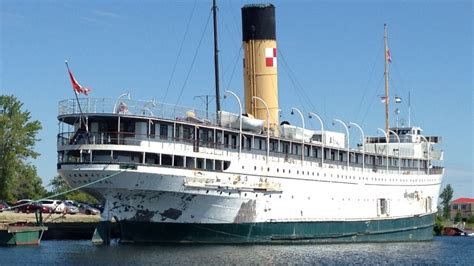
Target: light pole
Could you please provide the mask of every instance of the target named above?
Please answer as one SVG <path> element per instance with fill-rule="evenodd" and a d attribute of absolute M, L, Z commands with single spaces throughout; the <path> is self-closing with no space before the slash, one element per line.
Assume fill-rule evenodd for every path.
<path fill-rule="evenodd" d="M 319 120 L 321 128 L 321 147 L 322 151 L 321 162 L 321 167 L 323 167 L 324 159 L 324 145 L 325 141 L 324 126 L 322 119 L 321 120 L 320 116 L 313 112 L 309 112 L 309 116 L 310 120 L 313 116 L 315 117 Z"/>
<path fill-rule="evenodd" d="M 338 119 L 333 119 L 333 124 L 334 126 L 336 121 L 337 122 L 343 125 L 346 130 L 347 136 L 347 170 L 349 170 L 350 153 L 349 136 L 350 138 L 348 127 L 344 122 Z"/>
<path fill-rule="evenodd" d="M 389 140 L 388 135 L 383 129 L 379 128 L 376 129 L 380 131 L 385 135 L 386 141 L 386 164 L 387 174 L 388 172 L 388 154 L 389 154 L 388 150 L 388 146 Z"/>
<path fill-rule="evenodd" d="M 113 113 L 116 113 L 117 111 L 117 106 L 120 99 L 126 96 L 127 96 L 128 100 L 131 100 L 130 93 L 128 92 L 121 94 L 117 99 L 115 102 L 113 110 Z"/>
<path fill-rule="evenodd" d="M 400 175 L 401 169 L 400 153 L 400 139 L 397 133 L 392 130 L 389 130 L 389 133 L 391 133 L 395 135 L 398 141 L 398 159 L 399 173 Z"/>
<path fill-rule="evenodd" d="M 270 116 L 270 114 L 269 109 L 265 101 L 259 97 L 255 96 L 252 96 L 252 100 L 258 100 L 265 106 L 267 114 L 267 146 L 266 144 L 267 151 L 266 158 L 267 164 L 269 161 L 269 152 L 270 134 L 270 130 L 269 126 L 270 120 L 269 122 Z"/>
<path fill-rule="evenodd" d="M 145 103 L 143 107 L 142 106 L 142 110 L 146 111 L 145 110 L 149 111 L 151 116 L 155 116 L 154 115 L 152 111 L 148 106 L 150 105 L 155 108 L 156 104 L 154 97 L 153 99 Z M 145 111 L 143 114 L 144 115 L 145 115 Z"/>
<path fill-rule="evenodd" d="M 294 112 L 294 111 L 298 112 L 302 120 L 302 139 L 301 148 L 302 146 L 301 155 L 301 164 L 304 165 L 304 151 L 305 153 L 304 142 L 305 142 L 304 140 L 305 126 L 304 117 L 302 113 L 298 108 L 292 107 L 292 111 L 291 113 L 293 116 Z"/>
<path fill-rule="evenodd" d="M 362 163 L 363 173 L 365 169 L 365 135 L 363 129 L 357 124 L 353 122 L 349 122 L 349 129 L 351 126 L 352 125 L 358 128 L 361 133 L 362 139 L 362 158 Z"/>
<path fill-rule="evenodd" d="M 427 146 L 427 170 L 428 176 L 430 172 L 429 168 L 430 170 L 429 166 L 430 168 L 430 154 L 429 143 L 427 139 L 425 138 L 427 137 L 425 137 L 420 134 L 420 137 L 426 142 Z"/>
<path fill-rule="evenodd" d="M 229 90 L 226 90 L 225 93 L 224 98 L 228 94 L 232 95 L 236 98 L 239 105 L 239 146 L 238 157 L 240 160 L 240 156 L 242 148 L 242 107 L 240 99 L 235 93 Z"/>

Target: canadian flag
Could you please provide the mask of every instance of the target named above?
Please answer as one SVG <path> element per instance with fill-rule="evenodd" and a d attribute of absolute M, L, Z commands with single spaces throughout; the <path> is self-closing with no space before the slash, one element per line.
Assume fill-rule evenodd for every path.
<path fill-rule="evenodd" d="M 277 65 L 277 49 L 275 48 L 265 48 L 265 57 L 266 67 L 276 67 Z"/>
<path fill-rule="evenodd" d="M 84 87 L 78 83 L 73 74 L 69 68 L 68 63 L 69 62 L 65 61 L 71 81 L 72 85 L 74 91 L 79 94 L 82 93 L 86 95 L 92 90 L 89 88 Z"/>

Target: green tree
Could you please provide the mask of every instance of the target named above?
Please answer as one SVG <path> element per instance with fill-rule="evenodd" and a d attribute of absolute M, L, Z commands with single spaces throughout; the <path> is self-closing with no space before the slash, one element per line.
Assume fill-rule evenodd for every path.
<path fill-rule="evenodd" d="M 455 216 L 454 221 L 455 223 L 459 223 L 462 219 L 462 215 L 460 211 L 457 211 L 456 215 Z"/>
<path fill-rule="evenodd" d="M 72 200 L 82 202 L 95 203 L 93 204 L 98 203 L 97 199 L 90 195 L 81 191 L 77 190 L 70 192 L 56 197 L 54 198 L 65 200 Z M 51 180 L 49 184 L 52 188 L 50 194 L 50 196 L 65 192 L 71 189 L 64 179 L 60 176 L 58 175 Z"/>
<path fill-rule="evenodd" d="M 16 174 L 13 178 L 11 184 L 12 184 L 11 189 L 12 196 L 16 199 L 23 199 L 25 198 L 38 199 L 44 196 L 47 192 L 43 186 L 42 187 L 42 182 L 41 178 L 37 174 L 36 167 L 28 164 L 19 168 Z"/>
<path fill-rule="evenodd" d="M 435 220 L 435 224 L 433 230 L 436 236 L 437 235 L 442 235 L 442 234 L 444 227 L 444 220 L 442 216 L 436 215 Z"/>
<path fill-rule="evenodd" d="M 474 215 L 472 215 L 467 218 L 467 223 L 469 223 L 474 224 Z"/>
<path fill-rule="evenodd" d="M 30 177 L 37 177 L 35 167 L 32 168 L 26 163 L 29 158 L 36 158 L 39 154 L 33 150 L 37 140 L 36 136 L 41 127 L 39 120 L 31 121 L 31 117 L 30 112 L 22 110 L 23 105 L 15 96 L 10 96 L 0 95 L 0 199 L 13 200 L 12 188 L 15 182 L 20 182 L 14 178 L 19 177 L 22 172 L 27 171 Z"/>
<path fill-rule="evenodd" d="M 450 203 L 452 199 L 453 195 L 453 190 L 450 184 L 448 184 L 443 190 L 441 194 L 440 195 L 442 201 L 441 201 L 443 208 L 443 217 L 446 219 L 450 219 Z"/>

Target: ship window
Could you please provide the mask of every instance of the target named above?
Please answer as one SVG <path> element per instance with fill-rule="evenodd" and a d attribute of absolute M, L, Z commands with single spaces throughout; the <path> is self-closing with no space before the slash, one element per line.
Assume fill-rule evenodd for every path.
<path fill-rule="evenodd" d="M 147 123 L 147 134 L 149 131 L 149 135 L 151 138 L 155 138 L 155 127 L 152 121 L 151 123 Z"/>
<path fill-rule="evenodd" d="M 229 145 L 229 135 L 224 133 L 224 146 L 226 149 Z"/>
<path fill-rule="evenodd" d="M 213 160 L 211 159 L 206 159 L 206 170 L 213 170 Z"/>
<path fill-rule="evenodd" d="M 222 170 L 222 161 L 220 160 L 215 160 L 215 170 L 220 171 Z"/>
<path fill-rule="evenodd" d="M 387 215 L 388 211 L 387 213 L 387 200 L 385 199 L 378 199 L 379 211 L 379 215 Z"/>
<path fill-rule="evenodd" d="M 183 126 L 182 129 L 183 129 L 182 138 L 185 140 L 194 140 L 194 128 L 192 127 L 187 126 Z"/>
<path fill-rule="evenodd" d="M 231 135 L 232 147 L 233 148 L 235 149 L 237 146 L 237 136 L 233 135 Z"/>
<path fill-rule="evenodd" d="M 195 168 L 195 158 L 191 157 L 186 157 L 186 168 Z"/>
<path fill-rule="evenodd" d="M 176 156 L 175 154 L 174 159 L 174 166 L 177 167 L 184 167 L 184 157 L 182 156 Z"/>
<path fill-rule="evenodd" d="M 227 170 L 230 166 L 230 161 L 224 161 L 224 169 L 222 170 Z"/>
<path fill-rule="evenodd" d="M 148 164 L 159 164 L 159 155 L 157 154 L 149 154 L 148 152 L 145 156 L 145 163 Z"/>
<path fill-rule="evenodd" d="M 162 154 L 162 165 L 167 166 L 172 166 L 172 156 L 167 154 Z"/>
<path fill-rule="evenodd" d="M 165 139 L 169 138 L 168 137 L 168 125 L 162 124 L 160 124 L 160 138 Z"/>
<path fill-rule="evenodd" d="M 204 169 L 204 159 L 202 158 L 196 158 L 196 168 L 200 169 Z"/>

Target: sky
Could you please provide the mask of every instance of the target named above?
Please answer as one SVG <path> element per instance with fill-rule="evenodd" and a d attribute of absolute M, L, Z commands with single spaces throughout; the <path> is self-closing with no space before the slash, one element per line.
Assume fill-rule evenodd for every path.
<path fill-rule="evenodd" d="M 388 42 L 393 62 L 389 65 L 391 95 L 402 97 L 402 102 L 391 109 L 391 126 L 395 125 L 395 108 L 400 109 L 400 123 L 408 124 L 408 92 L 411 96 L 411 125 L 422 126 L 424 135 L 441 135 L 443 143 L 438 147 L 446 152 L 443 164 L 446 168 L 443 185 L 452 184 L 455 197 L 474 197 L 473 128 L 473 5 L 471 1 L 389 1 L 286 1 L 272 1 L 276 7 L 279 85 L 279 97 L 282 119 L 297 125 L 301 124 L 300 118 L 290 115 L 291 108 L 296 107 L 306 112 L 315 112 L 321 115 L 328 130 L 341 131 L 340 125 L 331 125 L 332 118 L 355 122 L 361 125 L 367 135 L 377 136 L 377 127 L 384 127 L 384 105 L 380 103 L 380 96 L 384 94 L 383 73 L 383 24 L 388 23 Z M 158 101 L 205 109 L 203 102 L 193 96 L 214 94 L 212 20 L 209 21 L 211 0 L 149 1 L 113 0 L 94 1 L 50 0 L 1 0 L 0 5 L 0 94 L 16 96 L 35 119 L 42 123 L 37 150 L 42 155 L 32 161 L 46 186 L 56 174 L 56 145 L 58 101 L 74 97 L 64 62 L 66 58 L 77 79 L 82 85 L 93 88 L 90 97 L 115 99 L 124 92 L 130 92 L 133 99 L 146 100 L 154 98 Z M 219 0 L 219 36 L 221 92 L 228 88 L 243 97 L 240 7 L 253 1 Z M 233 98 L 222 101 L 223 109 L 238 112 L 238 107 Z M 314 120 L 306 119 L 307 128 L 320 129 Z M 351 144 L 360 139 L 358 132 L 351 130 Z"/>

